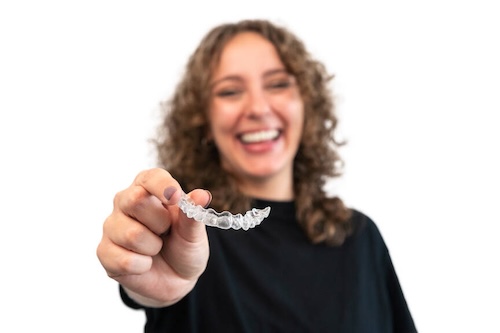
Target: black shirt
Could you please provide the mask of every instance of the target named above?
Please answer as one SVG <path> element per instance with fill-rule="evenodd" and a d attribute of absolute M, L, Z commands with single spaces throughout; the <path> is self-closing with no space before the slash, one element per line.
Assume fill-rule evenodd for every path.
<path fill-rule="evenodd" d="M 311 244 L 296 220 L 294 202 L 274 202 L 257 200 L 254 205 L 259 208 L 271 206 L 271 215 L 253 230 L 225 230 L 207 227 L 210 245 L 210 256 L 207 268 L 192 291 L 183 299 L 174 305 L 163 308 L 144 308 L 147 317 L 145 332 L 303 332 L 344 332 L 349 333 L 364 332 L 417 332 L 385 244 L 374 222 L 360 211 L 353 211 L 352 221 L 355 232 L 339 247 Z M 122 298 L 127 305 L 135 309 L 143 308 L 132 300 L 120 289 Z"/>

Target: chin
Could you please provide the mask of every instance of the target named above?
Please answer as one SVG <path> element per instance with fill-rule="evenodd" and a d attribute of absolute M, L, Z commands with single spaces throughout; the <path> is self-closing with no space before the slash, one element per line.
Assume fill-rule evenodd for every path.
<path fill-rule="evenodd" d="M 264 180 L 268 178 L 272 177 L 278 174 L 280 170 L 280 169 L 273 167 L 274 168 L 264 167 L 266 168 L 261 168 L 249 170 L 246 170 L 245 174 L 249 177 L 254 179 L 257 180 Z"/>

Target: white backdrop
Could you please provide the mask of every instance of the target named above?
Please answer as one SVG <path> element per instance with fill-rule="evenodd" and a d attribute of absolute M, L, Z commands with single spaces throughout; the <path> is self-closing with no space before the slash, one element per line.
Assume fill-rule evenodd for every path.
<path fill-rule="evenodd" d="M 141 332 L 144 322 L 143 313 L 126 308 L 120 301 L 116 283 L 107 277 L 94 254 L 100 238 L 102 223 L 111 210 L 113 194 L 128 185 L 139 170 L 155 166 L 154 152 L 148 142 L 158 123 L 158 104 L 170 95 L 189 54 L 209 28 L 220 23 L 245 18 L 269 18 L 294 30 L 335 75 L 341 135 L 350 143 L 341 150 L 347 165 L 345 175 L 329 187 L 351 205 L 375 219 L 388 245 L 411 310 L 420 332 L 500 332 L 498 256 L 500 165 L 498 160 L 500 96 L 499 10 L 489 1 L 341 1 L 284 1 L 198 1 L 178 1 L 173 4 L 164 1 L 26 1 L 0 1 L 0 120 L 1 294 L 0 332 L 97 332 Z"/>

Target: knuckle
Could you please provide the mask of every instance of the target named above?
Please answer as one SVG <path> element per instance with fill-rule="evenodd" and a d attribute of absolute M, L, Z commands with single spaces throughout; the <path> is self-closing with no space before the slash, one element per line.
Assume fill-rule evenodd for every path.
<path fill-rule="evenodd" d="M 120 256 L 116 261 L 116 271 L 122 273 L 120 274 L 125 274 L 130 272 L 133 271 L 133 266 L 134 266 L 132 257 L 128 255 L 124 256 Z"/>
<path fill-rule="evenodd" d="M 146 192 L 144 188 L 136 186 L 132 187 L 132 189 L 131 187 L 124 198 L 124 201 L 127 206 L 131 206 L 142 205 L 145 199 L 150 196 L 150 194 Z"/>
<path fill-rule="evenodd" d="M 119 192 L 115 195 L 113 203 L 115 208 L 125 212 L 131 212 L 135 211 L 138 207 L 144 206 L 147 199 L 150 195 L 145 189 L 139 186 L 133 186 L 123 191 Z"/>
<path fill-rule="evenodd" d="M 124 235 L 125 247 L 135 249 L 137 249 L 137 244 L 140 244 L 145 239 L 146 235 L 146 229 L 143 225 L 136 224 L 131 226 L 126 230 L 124 231 Z"/>

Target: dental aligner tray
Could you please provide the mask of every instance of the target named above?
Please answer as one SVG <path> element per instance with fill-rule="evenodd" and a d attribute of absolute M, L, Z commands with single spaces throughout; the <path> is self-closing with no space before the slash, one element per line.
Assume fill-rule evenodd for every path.
<path fill-rule="evenodd" d="M 264 219 L 268 217 L 270 212 L 271 208 L 267 207 L 263 209 L 252 208 L 243 215 L 239 213 L 235 215 L 227 211 L 224 211 L 220 213 L 211 208 L 206 209 L 199 205 L 197 205 L 184 193 L 183 193 L 178 204 L 179 208 L 189 217 L 208 226 L 224 229 L 233 229 L 237 230 L 240 229 L 247 230 L 253 228 L 261 223 Z"/>

